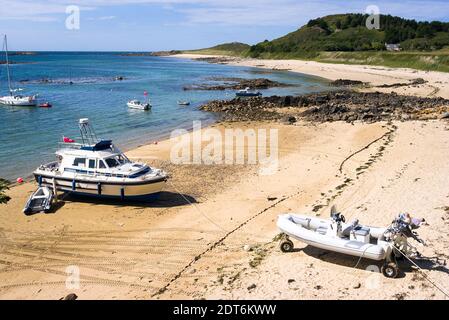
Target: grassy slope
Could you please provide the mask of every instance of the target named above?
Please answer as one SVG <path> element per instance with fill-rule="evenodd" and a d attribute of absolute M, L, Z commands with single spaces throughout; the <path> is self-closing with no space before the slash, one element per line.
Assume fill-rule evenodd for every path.
<path fill-rule="evenodd" d="M 312 60 L 320 62 L 350 64 L 361 64 L 394 67 L 404 67 L 422 70 L 449 72 L 449 48 L 431 51 L 411 51 L 391 52 L 380 50 L 358 51 L 335 51 L 324 49 L 337 47 L 343 44 L 350 46 L 362 48 L 366 45 L 371 48 L 379 46 L 383 47 L 384 31 L 370 30 L 364 27 L 357 26 L 341 30 L 336 27 L 337 21 L 344 21 L 346 14 L 323 17 L 331 31 L 327 32 L 318 26 L 304 26 L 297 30 L 277 39 L 262 42 L 257 45 L 261 49 L 257 52 L 251 51 L 249 45 L 236 42 L 224 44 L 205 49 L 181 51 L 187 53 L 251 57 L 266 59 L 293 59 Z M 439 40 L 443 43 L 447 43 L 448 33 L 438 33 L 433 40 Z M 418 38 L 405 41 L 402 45 L 409 46 L 414 42 L 423 41 Z"/>
<path fill-rule="evenodd" d="M 393 52 L 380 51 L 380 52 L 367 51 L 363 52 L 320 52 L 313 60 L 321 62 L 333 63 L 356 64 L 376 65 L 379 66 L 412 68 L 420 70 L 449 72 L 449 48 L 436 51 L 428 52 L 413 51 Z"/>
<path fill-rule="evenodd" d="M 250 48 L 250 46 L 246 44 L 235 42 L 231 43 L 228 43 L 222 44 L 209 48 L 194 50 L 185 50 L 181 52 L 186 53 L 201 54 L 212 55 L 222 55 L 235 56 L 239 56 L 243 54 Z"/>

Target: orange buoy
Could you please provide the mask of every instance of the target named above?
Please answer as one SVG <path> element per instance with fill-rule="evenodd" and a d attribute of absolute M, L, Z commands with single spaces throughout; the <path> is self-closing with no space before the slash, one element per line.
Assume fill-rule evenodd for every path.
<path fill-rule="evenodd" d="M 23 178 L 22 177 L 18 177 L 20 178 L 17 178 L 17 183 L 19 183 L 20 184 L 24 182 Z"/>

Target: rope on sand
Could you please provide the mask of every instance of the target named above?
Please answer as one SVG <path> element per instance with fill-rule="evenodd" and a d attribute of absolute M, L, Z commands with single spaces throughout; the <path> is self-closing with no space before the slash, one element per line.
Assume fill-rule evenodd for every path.
<path fill-rule="evenodd" d="M 229 236 L 237 231 L 254 219 L 264 213 L 273 208 L 280 203 L 293 197 L 303 192 L 298 190 L 298 192 L 282 198 L 271 205 L 265 208 L 252 216 L 237 226 L 233 229 L 229 231 L 222 237 L 216 241 L 202 252 L 197 255 L 176 274 L 161 288 L 157 292 L 152 295 L 152 297 L 159 295 L 166 291 L 173 282 L 180 278 L 185 271 L 206 254 L 214 249 L 225 241 Z M 194 205 L 194 203 L 192 203 L 180 193 L 181 196 L 184 197 L 186 201 Z M 200 213 L 203 214 L 199 207 L 195 206 Z M 210 220 L 210 218 L 206 216 L 207 219 Z M 216 225 L 213 221 L 212 223 Z"/>
<path fill-rule="evenodd" d="M 370 142 L 370 143 L 358 150 L 346 157 L 341 163 L 339 167 L 339 172 L 342 173 L 343 167 L 346 162 L 351 158 L 357 154 L 367 149 L 372 145 L 377 142 L 393 133 L 396 129 L 396 126 L 393 126 L 392 128 L 381 136 Z"/>
<path fill-rule="evenodd" d="M 423 269 L 419 266 L 412 260 L 399 249 L 397 248 L 394 249 L 397 250 L 408 260 L 423 274 L 424 278 L 428 281 L 443 294 L 447 298 L 449 298 L 449 293 L 446 292 L 444 287 L 441 286 L 437 284 L 425 273 Z"/>

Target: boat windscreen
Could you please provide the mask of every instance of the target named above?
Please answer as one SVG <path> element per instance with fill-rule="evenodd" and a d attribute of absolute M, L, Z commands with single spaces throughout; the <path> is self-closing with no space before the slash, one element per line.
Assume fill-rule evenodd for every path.
<path fill-rule="evenodd" d="M 119 155 L 119 156 L 112 157 L 110 158 L 106 158 L 105 160 L 109 168 L 117 167 L 126 163 L 130 161 L 123 155 Z"/>
<path fill-rule="evenodd" d="M 105 159 L 105 160 L 109 168 L 112 168 L 120 165 L 120 163 L 114 158 L 109 158 Z"/>

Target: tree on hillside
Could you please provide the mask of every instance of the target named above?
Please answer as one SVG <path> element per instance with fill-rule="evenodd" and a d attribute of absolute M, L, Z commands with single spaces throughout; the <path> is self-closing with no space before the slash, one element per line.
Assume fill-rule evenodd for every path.
<path fill-rule="evenodd" d="M 313 19 L 308 22 L 307 26 L 310 27 L 317 26 L 324 30 L 327 33 L 325 34 L 330 34 L 331 32 L 329 28 L 329 26 L 327 22 L 323 19 L 319 18 L 315 19 Z"/>
<path fill-rule="evenodd" d="M 7 203 L 10 199 L 10 197 L 5 194 L 5 191 L 9 189 L 8 187 L 9 183 L 7 180 L 0 178 L 0 204 L 5 203 Z"/>

